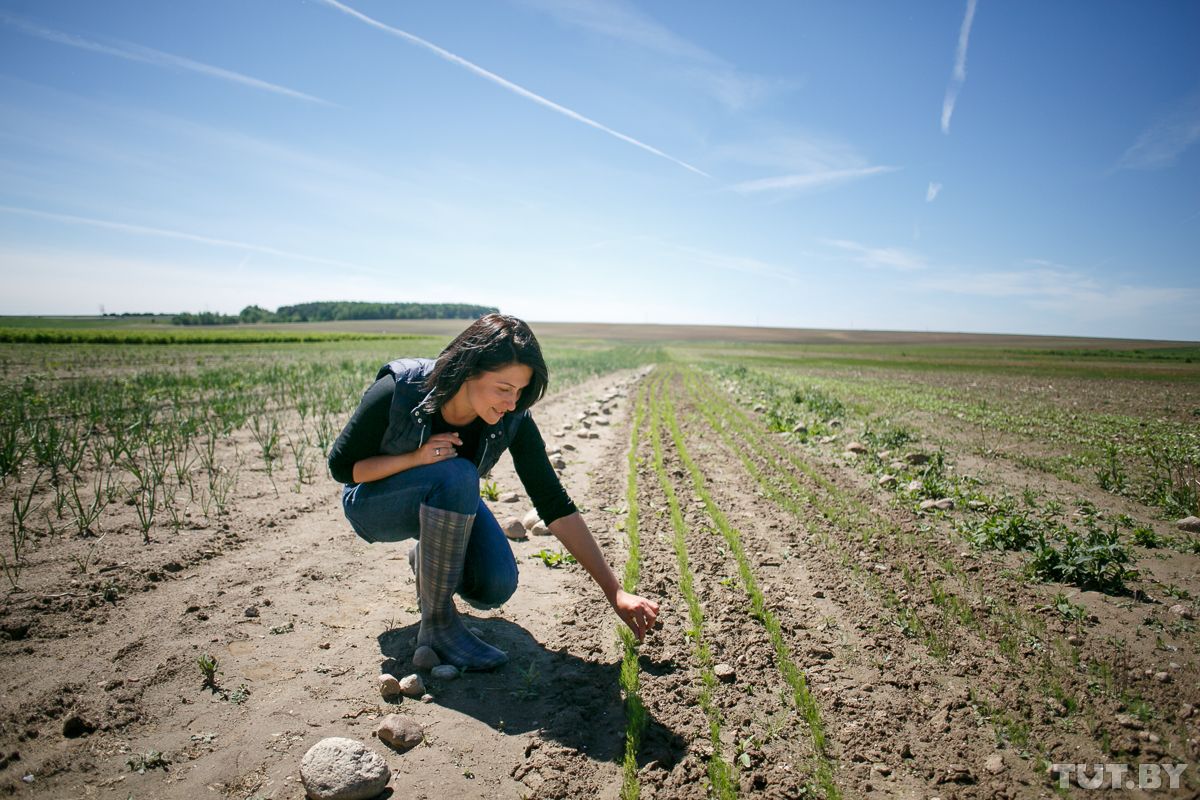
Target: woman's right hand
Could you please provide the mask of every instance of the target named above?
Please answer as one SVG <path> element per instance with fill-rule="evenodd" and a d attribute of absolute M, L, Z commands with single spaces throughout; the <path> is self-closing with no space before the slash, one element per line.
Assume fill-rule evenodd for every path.
<path fill-rule="evenodd" d="M 418 465 L 434 464 L 457 456 L 456 446 L 461 446 L 462 442 L 456 432 L 434 434 L 421 448 L 416 451 Z"/>

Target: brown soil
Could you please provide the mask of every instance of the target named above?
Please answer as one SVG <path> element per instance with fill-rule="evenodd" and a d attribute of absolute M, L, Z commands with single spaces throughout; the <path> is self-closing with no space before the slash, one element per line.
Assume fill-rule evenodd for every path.
<path fill-rule="evenodd" d="M 231 513 L 210 519 L 195 511 L 182 531 L 155 530 L 148 546 L 124 506 L 113 510 L 87 576 L 77 574 L 70 556 L 84 557 L 95 539 L 43 537 L 20 583 L 1 608 L 0 795 L 66 798 L 301 798 L 299 759 L 319 739 L 340 735 L 365 741 L 388 759 L 397 797 L 618 797 L 625 728 L 616 617 L 579 566 L 546 567 L 534 553 L 563 548 L 550 536 L 512 543 L 522 572 L 518 594 L 500 610 L 460 609 L 487 641 L 508 651 L 510 662 L 494 672 L 426 685 L 435 701 L 384 702 L 376 688 L 379 673 L 409 674 L 418 620 L 406 544 L 367 546 L 342 518 L 338 487 L 326 476 L 300 486 L 277 474 L 278 497 L 263 471 L 243 475 Z M 707 477 L 706 488 L 739 533 L 761 588 L 820 706 L 836 782 L 846 797 L 1032 798 L 1048 796 L 1055 786 L 1036 758 L 1085 763 L 1194 760 L 1196 734 L 1181 705 L 1198 701 L 1194 634 L 1163 635 L 1171 651 L 1158 650 L 1148 620 L 1172 621 L 1167 597 L 1142 595 L 1127 606 L 1095 592 L 1074 596 L 1097 621 L 1069 622 L 1040 610 L 1059 587 L 1026 586 L 1016 579 L 1017 557 L 969 557 L 949 535 L 947 517 L 921 518 L 895 504 L 841 453 L 842 441 L 811 448 L 776 440 L 859 509 L 841 518 L 822 505 L 833 497 L 783 458 L 751 458 L 763 474 L 782 466 L 815 493 L 796 515 L 769 499 L 730 447 L 699 414 L 677 377 L 671 388 L 688 449 Z M 668 433 L 662 430 L 665 466 L 685 513 L 690 561 L 714 659 L 734 667 L 733 680 L 717 687 L 725 759 L 746 751 L 751 765 L 735 770 L 744 797 L 801 797 L 813 762 L 807 729 L 790 703 L 763 624 L 753 618 L 732 557 L 698 498 Z M 643 593 L 663 604 L 662 623 L 641 649 L 642 698 L 651 718 L 639 757 L 643 798 L 705 798 L 708 721 L 698 703 L 699 673 L 679 583 L 666 497 L 656 481 L 648 425 L 639 448 Z M 630 423 L 640 375 L 625 373 L 597 379 L 544 401 L 535 414 L 550 443 L 570 443 L 564 481 L 616 570 L 625 562 L 624 514 Z M 1130 709 L 1089 683 L 1091 663 L 1111 666 L 1116 682 L 1154 706 L 1141 731 L 1116 721 Z M 602 393 L 626 390 L 597 439 L 552 436 Z M 380 717 L 400 710 L 423 725 L 427 743 L 404 754 L 371 738 Z M 899 598 L 949 645 L 945 654 L 902 632 L 891 598 Z M 948 620 L 928 589 L 934 579 L 965 603 L 967 620 Z M 1172 555 L 1172 580 L 1198 594 L 1197 556 Z M 206 652 L 218 658 L 217 688 L 204 686 L 196 659 Z M 521 490 L 509 459 L 492 473 L 502 490 Z M 1048 674 L 1082 709 L 1073 714 L 1047 693 Z M 153 750 L 168 763 L 138 773 L 126 761 Z M 516 503 L 492 503 L 498 517 L 523 516 L 530 506 L 523 494 Z M 1027 731 L 1028 741 L 1013 742 L 1004 715 Z M 1016 650 L 1002 653 L 998 640 L 1016 631 Z M 997 481 L 1039 480 L 1013 470 Z M 1043 621 L 1040 634 L 1023 634 L 1031 618 Z M 1191 781 L 1172 796 L 1195 795 L 1194 769 Z"/>

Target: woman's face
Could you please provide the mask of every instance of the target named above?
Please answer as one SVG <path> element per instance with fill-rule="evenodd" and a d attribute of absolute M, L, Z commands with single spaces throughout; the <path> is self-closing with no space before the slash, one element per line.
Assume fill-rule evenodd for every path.
<path fill-rule="evenodd" d="M 491 372 L 484 372 L 477 376 L 466 380 L 463 385 L 465 396 L 472 410 L 489 425 L 496 424 L 505 413 L 514 410 L 519 399 L 521 391 L 532 379 L 533 371 L 531 367 L 516 362 Z"/>

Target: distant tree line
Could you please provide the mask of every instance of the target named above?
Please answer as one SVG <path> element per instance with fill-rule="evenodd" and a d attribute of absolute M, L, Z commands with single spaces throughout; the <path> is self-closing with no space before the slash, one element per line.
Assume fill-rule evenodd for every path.
<path fill-rule="evenodd" d="M 237 316 L 203 311 L 198 314 L 182 313 L 172 317 L 172 325 L 230 325 L 237 324 L 319 322 L 355 320 L 448 319 L 476 319 L 489 313 L 499 313 L 496 307 L 450 303 L 440 304 L 406 303 L 334 302 L 316 302 L 289 306 L 283 306 L 272 312 L 255 305 L 247 306 Z"/>

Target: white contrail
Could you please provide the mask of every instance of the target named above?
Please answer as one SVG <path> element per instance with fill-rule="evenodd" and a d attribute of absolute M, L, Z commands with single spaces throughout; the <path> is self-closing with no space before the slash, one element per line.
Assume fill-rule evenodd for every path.
<path fill-rule="evenodd" d="M 330 104 L 323 99 L 231 71 L 131 43 L 123 43 L 123 47 L 115 47 L 98 43 L 73 35 L 38 26 L 0 11 L 0 20 L 29 34 L 57 43 L 162 67 L 176 67 L 238 83 L 252 87 L 303 100 L 325 104 Z"/>
<path fill-rule="evenodd" d="M 833 183 L 853 180 L 892 171 L 898 168 L 885 166 L 823 171 L 790 175 L 747 181 L 727 188 L 742 193 L 752 193 L 770 190 L 809 189 Z"/>
<path fill-rule="evenodd" d="M 228 247 L 246 250 L 309 262 L 369 271 L 369 269 L 355 264 L 325 259 L 253 244 L 143 226 L 54 213 L 16 207 L 0 205 L 0 212 L 29 216 L 61 222 L 86 225 L 133 233 L 150 235 L 184 240 L 222 247 Z"/>
<path fill-rule="evenodd" d="M 385 24 L 363 14 L 335 0 L 319 0 L 368 24 L 429 50 L 444 59 L 464 68 L 517 94 L 567 116 L 673 162 L 704 177 L 712 177 L 697 168 L 642 142 L 607 127 L 576 112 L 555 103 L 412 34 Z"/>
<path fill-rule="evenodd" d="M 943 106 L 941 124 L 943 132 L 948 134 L 950 120 L 958 94 L 962 87 L 966 77 L 965 66 L 969 34 L 975 13 L 977 0 L 967 0 L 967 6 L 959 37 L 954 68 L 951 81 L 947 88 Z"/>

